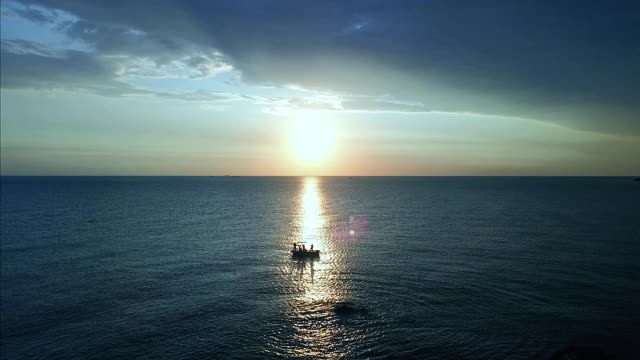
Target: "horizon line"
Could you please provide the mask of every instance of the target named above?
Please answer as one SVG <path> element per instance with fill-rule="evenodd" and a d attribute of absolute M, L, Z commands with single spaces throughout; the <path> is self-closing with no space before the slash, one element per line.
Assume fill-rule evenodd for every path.
<path fill-rule="evenodd" d="M 281 177 L 279 178 L 288 177 L 294 178 L 303 177 L 323 177 L 346 178 L 352 178 L 357 177 L 361 178 L 368 177 L 601 177 L 640 178 L 640 175 L 18 175 L 4 175 L 0 174 L 0 178 L 15 177 L 96 177 L 176 177 L 203 177 L 201 178 L 211 177 Z"/>

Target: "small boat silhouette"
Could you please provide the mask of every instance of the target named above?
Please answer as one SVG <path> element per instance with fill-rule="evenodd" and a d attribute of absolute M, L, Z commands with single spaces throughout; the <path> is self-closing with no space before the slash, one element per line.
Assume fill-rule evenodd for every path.
<path fill-rule="evenodd" d="M 313 246 L 312 244 L 311 249 L 307 249 L 301 244 L 294 243 L 293 247 L 290 251 L 293 257 L 296 258 L 312 258 L 319 257 L 320 253 L 320 250 L 313 250 Z"/>
<path fill-rule="evenodd" d="M 306 258 L 319 257 L 320 253 L 320 250 L 292 250 L 290 251 L 293 257 L 300 258 Z"/>

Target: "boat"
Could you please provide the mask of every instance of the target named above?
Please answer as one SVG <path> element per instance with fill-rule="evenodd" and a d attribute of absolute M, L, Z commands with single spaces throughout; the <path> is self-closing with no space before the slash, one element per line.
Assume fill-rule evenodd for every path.
<path fill-rule="evenodd" d="M 320 250 L 291 250 L 290 252 L 294 258 L 312 258 L 319 257 L 320 253 Z"/>
<path fill-rule="evenodd" d="M 313 244 L 310 249 L 303 248 L 303 245 L 294 243 L 294 247 L 290 250 L 291 253 L 294 258 L 314 258 L 319 257 L 320 253 L 320 250 L 313 250 Z"/>

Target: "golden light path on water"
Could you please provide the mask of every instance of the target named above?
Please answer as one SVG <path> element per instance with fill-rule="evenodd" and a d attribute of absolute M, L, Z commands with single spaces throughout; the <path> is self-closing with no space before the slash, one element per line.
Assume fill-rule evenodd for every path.
<path fill-rule="evenodd" d="M 343 328 L 333 312 L 335 304 L 345 299 L 345 286 L 340 283 L 337 275 L 341 271 L 342 265 L 330 236 L 330 226 L 320 185 L 320 180 L 316 178 L 305 178 L 302 183 L 296 211 L 296 231 L 294 235 L 294 241 L 305 244 L 308 249 L 313 244 L 314 248 L 321 251 L 320 259 L 291 260 L 294 265 L 294 293 L 288 304 L 289 319 L 293 328 L 293 340 L 294 346 L 289 349 L 289 355 L 294 357 L 327 358 L 344 357 L 346 349 L 341 344 Z"/>

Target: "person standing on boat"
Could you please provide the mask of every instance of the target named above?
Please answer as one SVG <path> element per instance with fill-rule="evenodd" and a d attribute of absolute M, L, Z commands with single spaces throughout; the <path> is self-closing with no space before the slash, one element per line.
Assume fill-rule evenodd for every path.
<path fill-rule="evenodd" d="M 303 252 L 306 251 L 306 248 L 304 244 L 302 246 L 302 250 Z"/>
<path fill-rule="evenodd" d="M 310 249 L 312 252 L 314 249 L 314 247 L 312 243 Z"/>
<path fill-rule="evenodd" d="M 297 250 L 297 245 L 294 241 L 293 246 L 293 250 L 296 251 L 297 251 L 296 248 Z"/>

